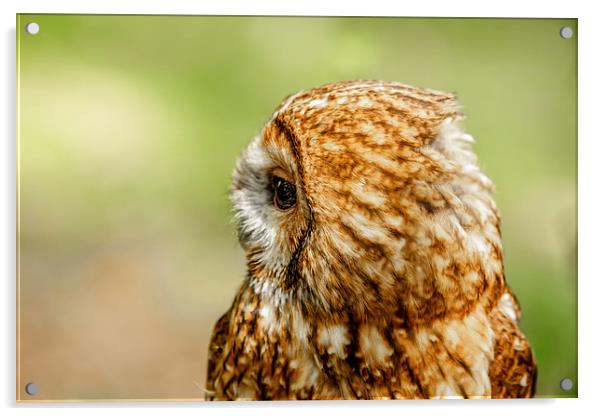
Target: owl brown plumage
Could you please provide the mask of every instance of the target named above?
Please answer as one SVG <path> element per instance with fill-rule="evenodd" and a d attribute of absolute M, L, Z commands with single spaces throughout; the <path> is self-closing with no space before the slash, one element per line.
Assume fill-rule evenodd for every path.
<path fill-rule="evenodd" d="M 491 196 L 492 182 L 480 171 L 470 147 L 471 137 L 460 129 L 461 113 L 453 95 L 391 82 L 351 81 L 329 84 L 287 97 L 236 163 L 231 194 L 242 247 L 246 253 L 248 273 L 229 311 L 217 322 L 210 346 L 207 382 L 207 399 L 337 399 L 529 397 L 534 394 L 535 366 L 532 350 L 517 324 L 520 311 L 514 296 L 505 283 L 498 211 Z"/>

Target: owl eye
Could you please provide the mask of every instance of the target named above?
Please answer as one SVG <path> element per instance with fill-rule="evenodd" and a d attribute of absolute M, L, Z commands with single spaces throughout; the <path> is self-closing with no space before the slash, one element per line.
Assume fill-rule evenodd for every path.
<path fill-rule="evenodd" d="M 282 178 L 277 176 L 272 176 L 272 186 L 274 193 L 274 203 L 277 208 L 281 210 L 287 210 L 294 206 L 296 202 L 296 189 L 295 185 L 287 181 Z"/>

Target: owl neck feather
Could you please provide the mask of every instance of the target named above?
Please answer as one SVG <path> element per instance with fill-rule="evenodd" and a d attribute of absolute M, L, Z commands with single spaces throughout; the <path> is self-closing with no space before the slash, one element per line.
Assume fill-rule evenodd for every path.
<path fill-rule="evenodd" d="M 229 347 L 247 354 L 245 359 L 255 364 L 254 372 L 268 373 L 279 365 L 296 369 L 293 377 L 289 375 L 280 382 L 293 383 L 286 388 L 291 397 L 306 398 L 318 393 L 323 398 L 447 397 L 451 396 L 470 397 L 489 397 L 491 390 L 488 373 L 489 363 L 492 359 L 494 343 L 488 301 L 482 299 L 462 316 L 450 316 L 430 321 L 428 325 L 413 325 L 396 314 L 374 320 L 355 315 L 351 310 L 334 314 L 326 319 L 309 315 L 296 304 L 285 298 L 276 289 L 273 293 L 265 286 L 258 286 L 247 281 L 239 292 L 230 320 L 238 323 L 230 328 L 236 344 Z M 432 356 L 434 365 L 440 360 L 450 360 L 449 374 L 430 367 L 426 360 Z"/>

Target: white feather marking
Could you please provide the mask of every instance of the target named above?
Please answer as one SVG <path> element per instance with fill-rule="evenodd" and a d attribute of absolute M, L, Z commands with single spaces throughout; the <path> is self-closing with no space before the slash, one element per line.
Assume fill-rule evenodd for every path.
<path fill-rule="evenodd" d="M 433 230 L 435 237 L 444 241 L 448 241 L 452 240 L 452 238 L 448 231 L 442 224 L 438 222 L 434 222 L 433 225 Z"/>
<path fill-rule="evenodd" d="M 475 141 L 474 137 L 471 135 L 467 133 L 465 133 L 458 136 L 457 139 L 463 141 L 470 143 L 474 143 Z"/>
<path fill-rule="evenodd" d="M 396 230 L 401 228 L 404 223 L 404 221 L 403 217 L 390 215 L 388 215 L 384 217 L 385 224 Z"/>
<path fill-rule="evenodd" d="M 462 398 L 462 394 L 456 390 L 456 386 L 453 385 L 447 381 L 441 381 L 435 386 L 433 399 L 455 399 Z"/>
<path fill-rule="evenodd" d="M 363 327 L 360 332 L 360 345 L 362 352 L 368 363 L 375 365 L 375 364 L 384 365 L 386 361 L 393 353 L 393 349 L 388 345 L 383 337 L 375 327 L 369 326 L 371 327 Z"/>
<path fill-rule="evenodd" d="M 464 276 L 464 280 L 470 283 L 478 282 L 479 276 L 476 272 L 472 271 L 470 272 L 469 272 Z"/>
<path fill-rule="evenodd" d="M 439 273 L 443 272 L 448 266 L 449 264 L 449 259 L 445 258 L 444 257 L 437 254 L 436 254 L 432 257 L 432 261 L 436 268 Z"/>
<path fill-rule="evenodd" d="M 500 299 L 499 306 L 501 310 L 504 314 L 510 318 L 515 321 L 517 320 L 517 315 L 514 306 L 514 304 L 509 293 L 504 293 L 501 297 Z"/>
<path fill-rule="evenodd" d="M 293 378 L 292 386 L 296 389 L 302 389 L 306 387 L 315 386 L 316 383 L 320 374 L 319 368 L 315 364 L 313 360 L 307 354 L 303 354 L 300 360 L 295 359 L 290 362 L 290 367 L 298 370 L 297 377 Z"/>
<path fill-rule="evenodd" d="M 371 221 L 360 213 L 356 212 L 354 213 L 346 213 L 342 218 L 343 223 L 351 228 L 362 237 L 374 242 L 381 243 L 388 242 L 389 236 L 388 231 L 379 226 L 377 223 Z"/>
<path fill-rule="evenodd" d="M 342 325 L 334 325 L 330 326 L 326 326 L 321 329 L 318 340 L 321 345 L 327 348 L 328 354 L 334 354 L 342 358 L 346 358 L 345 347 L 350 342 L 347 328 Z"/>
<path fill-rule="evenodd" d="M 335 142 L 331 141 L 326 141 L 320 146 L 325 150 L 333 152 L 341 152 L 345 150 L 345 147 Z"/>
<path fill-rule="evenodd" d="M 361 107 L 370 107 L 374 104 L 372 100 L 366 96 L 362 96 L 357 103 L 358 106 Z"/>
<path fill-rule="evenodd" d="M 259 311 L 260 318 L 259 321 L 259 326 L 269 334 L 279 331 L 281 324 L 277 321 L 273 305 L 269 302 L 265 302 L 261 307 Z"/>
<path fill-rule="evenodd" d="M 369 151 L 366 151 L 360 154 L 367 161 L 375 164 L 383 169 L 394 170 L 398 168 L 398 164 L 392 160 L 381 154 Z"/>
<path fill-rule="evenodd" d="M 488 244 L 485 242 L 481 236 L 475 234 L 471 234 L 470 237 L 470 241 L 472 245 L 473 249 L 480 253 L 486 254 L 490 252 L 490 248 Z"/>
<path fill-rule="evenodd" d="M 323 108 L 327 103 L 327 102 L 326 98 L 317 98 L 319 99 L 314 99 L 308 102 L 306 105 L 309 108 L 317 108 L 315 109 Z"/>
<path fill-rule="evenodd" d="M 353 194 L 354 197 L 358 200 L 374 207 L 380 207 L 387 202 L 386 196 L 381 192 L 375 189 L 367 189 L 365 182 L 365 180 L 357 180 L 359 181 L 352 182 L 349 186 L 349 188 Z"/>

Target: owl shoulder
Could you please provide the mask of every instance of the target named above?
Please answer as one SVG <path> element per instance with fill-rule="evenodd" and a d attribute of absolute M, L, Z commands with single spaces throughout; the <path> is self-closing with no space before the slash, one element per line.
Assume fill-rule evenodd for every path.
<path fill-rule="evenodd" d="M 228 311 L 218 320 L 214 327 L 209 345 L 205 400 L 213 400 L 216 395 L 216 390 L 217 380 L 221 372 L 220 367 L 221 369 L 223 358 L 225 345 L 227 344 L 230 318 L 230 311 Z"/>
<path fill-rule="evenodd" d="M 537 370 L 536 362 L 529 342 L 519 327 L 518 322 L 520 318 L 520 308 L 513 294 L 509 290 L 501 297 L 499 306 L 492 311 L 491 319 L 494 336 L 494 358 L 490 365 L 489 372 L 493 398 L 518 398 L 533 397 L 535 393 Z"/>

